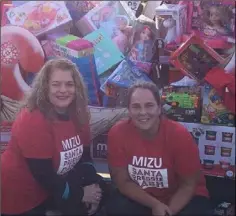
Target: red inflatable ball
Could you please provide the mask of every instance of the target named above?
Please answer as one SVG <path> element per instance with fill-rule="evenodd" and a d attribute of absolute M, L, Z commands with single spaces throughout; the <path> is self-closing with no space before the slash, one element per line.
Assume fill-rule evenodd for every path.
<path fill-rule="evenodd" d="M 2 26 L 1 29 L 1 94 L 15 100 L 20 100 L 26 91 L 29 91 L 30 87 L 25 80 L 29 72 L 30 73 L 36 73 L 40 70 L 44 63 L 44 53 L 42 48 L 39 42 L 35 36 L 27 30 L 23 28 L 15 26 Z"/>

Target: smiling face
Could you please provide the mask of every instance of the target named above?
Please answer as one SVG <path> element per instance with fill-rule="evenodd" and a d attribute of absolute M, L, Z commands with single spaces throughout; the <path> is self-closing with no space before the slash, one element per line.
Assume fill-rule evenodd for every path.
<path fill-rule="evenodd" d="M 51 103 L 52 104 L 53 104 L 57 112 L 65 112 L 74 99 L 75 97 L 75 84 L 72 76 L 72 72 L 70 71 L 64 71 L 60 69 L 55 69 L 52 73 L 49 80 L 49 99 Z"/>
<path fill-rule="evenodd" d="M 129 109 L 129 113 L 132 120 L 132 121 L 137 128 L 144 132 L 149 133 L 147 134 L 152 134 L 156 132 L 159 126 L 161 110 L 161 107 L 157 102 L 152 92 L 148 89 L 140 88 L 136 88 L 133 92 L 130 99 Z"/>

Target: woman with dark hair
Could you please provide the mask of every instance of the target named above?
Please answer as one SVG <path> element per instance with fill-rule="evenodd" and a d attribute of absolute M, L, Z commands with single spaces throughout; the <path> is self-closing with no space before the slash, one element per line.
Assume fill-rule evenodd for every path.
<path fill-rule="evenodd" d="M 108 162 L 112 178 L 118 189 L 111 197 L 107 205 L 107 215 L 153 215 L 157 216 L 176 215 L 206 215 L 210 208 L 209 200 L 204 177 L 200 171 L 200 162 L 198 148 L 189 132 L 181 125 L 164 117 L 161 112 L 161 108 L 159 90 L 154 84 L 145 82 L 136 84 L 129 89 L 128 96 L 128 101 L 129 119 L 120 121 L 109 131 L 108 138 Z"/>
<path fill-rule="evenodd" d="M 82 77 L 74 64 L 70 61 L 66 59 L 55 59 L 47 62 L 38 74 L 34 81 L 32 89 L 22 109 L 18 115 L 12 127 L 12 135 L 8 147 L 1 157 L 1 214 L 6 215 L 45 215 L 45 211 L 51 207 L 51 201 L 55 204 L 55 208 L 65 215 L 89 215 L 93 214 L 97 211 L 103 197 L 103 189 L 105 188 L 101 177 L 96 174 L 96 171 L 91 162 L 89 147 L 90 139 L 89 116 L 87 105 L 87 94 Z"/>

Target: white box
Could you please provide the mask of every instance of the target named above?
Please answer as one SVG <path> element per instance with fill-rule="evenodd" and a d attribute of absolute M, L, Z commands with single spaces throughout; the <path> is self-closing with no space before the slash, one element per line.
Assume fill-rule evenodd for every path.
<path fill-rule="evenodd" d="M 160 31 L 160 37 L 164 39 L 165 43 L 169 43 L 174 41 L 179 37 L 185 33 L 186 33 L 187 14 L 187 10 L 186 5 L 172 4 L 162 4 L 156 8 L 156 26 Z M 165 26 L 166 22 L 171 20 L 173 25 L 170 25 L 167 29 Z"/>

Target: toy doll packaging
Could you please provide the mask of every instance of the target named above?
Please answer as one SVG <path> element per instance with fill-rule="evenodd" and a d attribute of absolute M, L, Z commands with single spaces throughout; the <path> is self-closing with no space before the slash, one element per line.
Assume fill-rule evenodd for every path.
<path fill-rule="evenodd" d="M 165 43 L 168 44 L 176 41 L 182 34 L 186 33 L 187 12 L 187 8 L 186 5 L 174 4 L 162 4 L 156 8 L 156 25 L 157 27 L 160 31 L 160 37 L 163 38 Z"/>
<path fill-rule="evenodd" d="M 63 1 L 30 1 L 17 7 L 10 8 L 7 12 L 7 16 L 10 24 L 22 27 L 28 30 L 37 36 L 47 33 L 51 30 L 63 25 L 67 24 L 72 21 L 71 17 Z"/>
<path fill-rule="evenodd" d="M 188 6 L 189 14 L 188 33 L 192 30 L 197 30 L 201 32 L 203 36 L 207 37 L 216 38 L 220 38 L 220 36 L 233 36 L 235 32 L 235 1 L 231 0 L 219 0 L 215 1 L 216 0 L 201 1 L 197 0 L 193 1 L 183 2 Z"/>
<path fill-rule="evenodd" d="M 135 18 L 133 11 L 128 7 L 126 3 L 119 1 L 102 1 L 101 3 L 91 10 L 81 19 L 77 22 L 76 21 L 76 25 L 81 34 L 84 36 L 102 27 L 106 32 L 111 39 L 119 46 L 119 45 L 118 41 L 122 41 L 126 42 L 128 40 L 123 32 L 128 26 L 132 24 Z"/>
<path fill-rule="evenodd" d="M 155 43 L 157 37 L 158 39 L 158 32 L 155 27 L 155 22 L 152 20 L 148 18 L 143 15 L 136 19 L 135 24 L 133 28 L 133 34 L 131 42 L 131 47 L 130 51 L 128 55 L 128 59 L 132 61 L 136 66 L 136 67 L 145 72 L 148 73 L 150 72 L 152 60 L 154 55 L 155 55 L 156 50 Z"/>
<path fill-rule="evenodd" d="M 204 42 L 200 37 L 196 35 L 192 35 L 190 38 L 171 55 L 171 62 L 176 68 L 181 70 L 185 75 L 189 75 L 192 78 L 198 81 L 202 81 L 206 75 L 208 71 L 214 67 L 218 66 L 220 64 L 224 63 L 224 59 L 215 51 L 204 43 Z"/>

